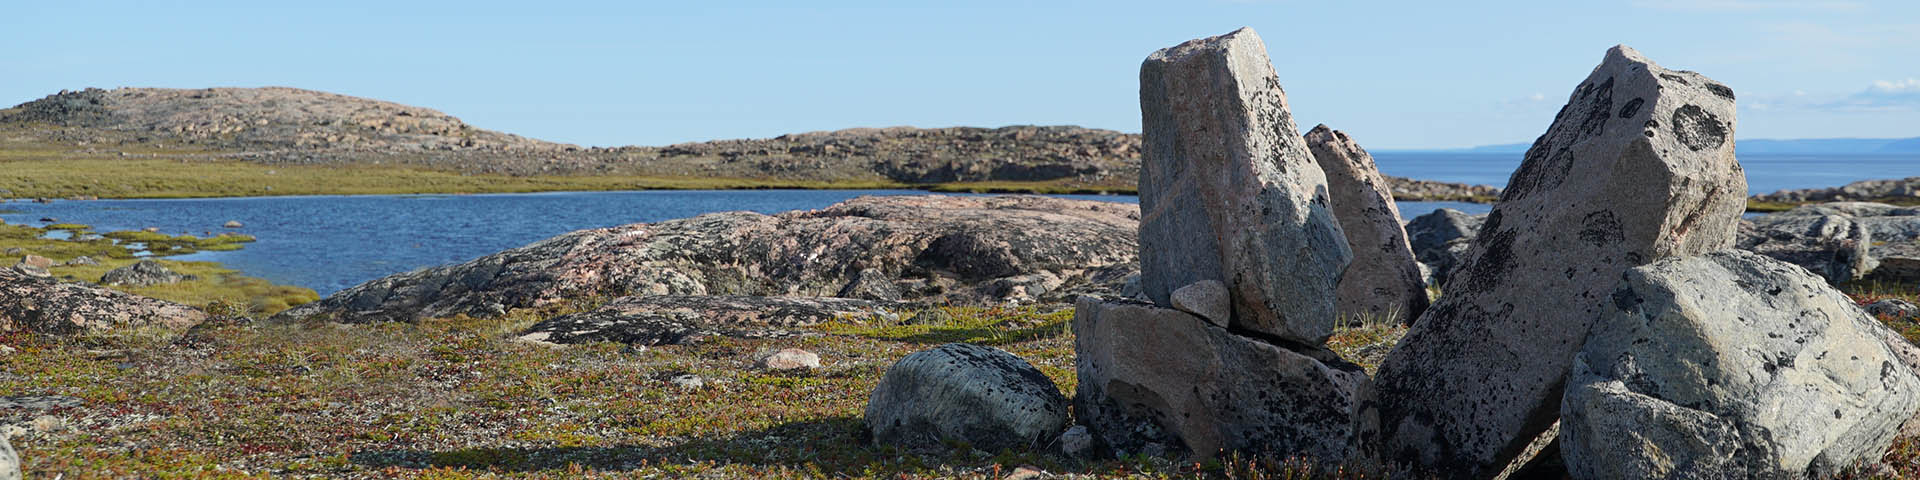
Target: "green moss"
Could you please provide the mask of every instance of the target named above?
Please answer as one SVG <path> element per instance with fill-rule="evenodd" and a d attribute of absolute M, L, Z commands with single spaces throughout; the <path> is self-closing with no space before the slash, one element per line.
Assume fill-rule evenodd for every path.
<path fill-rule="evenodd" d="M 91 226 L 83 224 L 69 223 L 56 223 L 43 227 L 47 230 L 61 230 L 78 231 L 91 230 Z"/>

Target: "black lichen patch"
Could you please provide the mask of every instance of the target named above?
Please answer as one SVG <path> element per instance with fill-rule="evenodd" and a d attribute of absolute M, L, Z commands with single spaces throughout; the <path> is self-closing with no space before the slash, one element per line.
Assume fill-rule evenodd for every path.
<path fill-rule="evenodd" d="M 1715 116 L 1696 105 L 1689 104 L 1675 110 L 1671 118 L 1671 130 L 1681 143 L 1694 151 L 1717 148 L 1726 144 L 1729 133 L 1726 126 Z"/>
<path fill-rule="evenodd" d="M 1709 83 L 1704 87 L 1714 94 L 1730 101 L 1735 100 L 1734 92 L 1728 87 L 1724 85 L 1716 83 Z"/>
<path fill-rule="evenodd" d="M 1645 102 L 1644 98 L 1634 98 L 1626 103 L 1620 111 L 1619 117 L 1625 119 L 1630 119 L 1637 115 L 1638 111 Z"/>
<path fill-rule="evenodd" d="M 1596 247 L 1604 247 L 1610 244 L 1624 241 L 1623 227 L 1610 209 L 1590 213 L 1583 218 L 1581 231 L 1577 233 L 1581 240 Z"/>

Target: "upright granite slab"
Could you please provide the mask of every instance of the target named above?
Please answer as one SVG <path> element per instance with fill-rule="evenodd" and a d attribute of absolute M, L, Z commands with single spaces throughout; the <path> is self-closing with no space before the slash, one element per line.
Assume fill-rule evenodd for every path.
<path fill-rule="evenodd" d="M 1337 287 L 1337 312 L 1345 321 L 1376 320 L 1409 323 L 1430 305 L 1425 282 L 1388 184 L 1379 172 L 1371 156 L 1346 134 L 1320 124 L 1304 136 L 1316 161 L 1326 176 L 1334 211 L 1354 257 Z"/>
<path fill-rule="evenodd" d="M 1140 92 L 1144 134 L 1140 196 L 1142 215 L 1140 234 L 1141 284 L 1147 296 L 1157 304 L 1168 307 L 1172 291 L 1200 281 L 1223 281 L 1231 292 L 1233 327 L 1315 346 L 1332 335 L 1335 289 L 1352 255 L 1329 204 L 1326 179 L 1297 130 L 1261 39 L 1246 27 L 1225 35 L 1194 40 L 1155 52 L 1141 65 Z"/>
<path fill-rule="evenodd" d="M 1745 203 L 1745 176 L 1734 156 L 1735 97 L 1730 89 L 1698 73 L 1663 69 L 1631 49 L 1620 45 L 1576 88 L 1548 131 L 1532 145 L 1439 301 L 1426 312 L 1382 364 L 1362 402 L 1358 432 L 1363 454 L 1451 478 L 1486 477 L 1496 473 L 1557 419 L 1561 396 L 1573 359 L 1623 271 L 1661 258 L 1701 254 L 1730 247 Z"/>

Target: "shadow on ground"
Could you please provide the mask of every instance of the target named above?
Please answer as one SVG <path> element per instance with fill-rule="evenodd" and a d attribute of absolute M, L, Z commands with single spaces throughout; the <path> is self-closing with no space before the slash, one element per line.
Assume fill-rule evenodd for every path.
<path fill-rule="evenodd" d="M 355 452 L 349 459 L 354 463 L 371 469 L 457 467 L 481 471 L 526 472 L 579 468 L 600 471 L 626 471 L 651 467 L 682 468 L 707 463 L 758 468 L 781 467 L 831 476 L 856 476 L 866 473 L 921 470 L 943 464 L 941 460 L 870 446 L 868 434 L 858 417 L 837 417 L 819 420 L 787 423 L 768 428 L 689 440 L 679 444 L 658 447 L 634 445 L 542 448 L 475 448 L 446 451 L 391 450 Z"/>

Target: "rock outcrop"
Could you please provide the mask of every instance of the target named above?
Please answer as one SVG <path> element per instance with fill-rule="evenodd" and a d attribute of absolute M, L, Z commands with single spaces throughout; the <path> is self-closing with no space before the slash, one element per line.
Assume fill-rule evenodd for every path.
<path fill-rule="evenodd" d="M 1445 182 L 1389 176 L 1383 176 L 1394 199 L 1401 201 L 1452 201 L 1476 203 L 1489 203 L 1501 195 L 1501 188 L 1484 185 L 1472 185 L 1461 183 Z"/>
<path fill-rule="evenodd" d="M 660 295 L 623 297 L 590 311 L 559 316 L 539 322 L 523 332 L 521 338 L 561 344 L 586 343 L 604 341 L 643 345 L 686 344 L 706 337 L 773 338 L 800 335 L 803 328 L 839 318 L 863 318 L 904 310 L 899 304 L 840 298 L 707 295 L 699 296 Z"/>
<path fill-rule="evenodd" d="M 855 281 L 874 282 L 874 270 L 907 302 L 974 304 L 1066 299 L 1078 294 L 1112 293 L 1134 272 L 1136 208 L 1127 204 L 1034 197 L 893 196 L 856 198 L 821 210 L 764 215 L 746 212 L 716 213 L 685 219 L 574 232 L 461 264 L 422 269 L 375 280 L 282 313 L 281 318 L 329 317 L 344 322 L 403 321 L 456 315 L 495 316 L 509 309 L 542 306 L 578 298 L 656 295 L 833 296 Z"/>
<path fill-rule="evenodd" d="M 1887 329 L 1858 310 L 1849 298 L 1804 269 L 1749 252 L 1729 251 L 1698 257 L 1667 259 L 1628 271 L 1608 301 L 1576 361 L 1563 404 L 1560 439 L 1566 464 L 1575 478 L 1826 478 L 1856 463 L 1879 461 L 1904 421 L 1920 410 L 1920 378 L 1883 343 Z"/>
<path fill-rule="evenodd" d="M 1611 287 L 1623 270 L 1667 257 L 1699 254 L 1730 247 L 1745 203 L 1745 177 L 1733 154 L 1734 107 L 1732 90 L 1698 73 L 1662 69 L 1630 48 L 1619 46 L 1575 90 L 1549 130 L 1535 142 L 1437 303 L 1425 313 L 1385 359 L 1363 400 L 1359 430 L 1364 454 L 1384 463 L 1409 466 L 1454 479 L 1496 474 L 1556 420 L 1561 390 L 1589 327 L 1608 301 Z"/>
<path fill-rule="evenodd" d="M 153 326 L 175 329 L 190 327 L 208 318 L 204 312 L 184 305 L 118 292 L 90 285 L 58 282 L 46 277 L 25 275 L 12 270 L 0 269 L 0 332 L 27 332 L 53 334 L 69 334 L 87 332 L 102 332 L 110 329 Z"/>
<path fill-rule="evenodd" d="M 1841 215 L 1768 215 L 1752 220 L 1743 220 L 1737 245 L 1741 249 L 1755 252 L 1805 268 L 1836 284 L 1861 278 L 1876 265 L 1869 254 L 1872 238 L 1870 230 L 1863 224 Z"/>
<path fill-rule="evenodd" d="M 889 367 L 870 398 L 863 418 L 876 443 L 901 446 L 908 449 L 944 451 L 954 444 L 964 444 L 983 451 L 1038 450 L 1060 435 L 1067 423 L 1067 401 L 1052 381 L 1024 359 L 998 349 L 963 343 L 951 343 L 911 354 Z"/>
<path fill-rule="evenodd" d="M 1140 253 L 1142 290 L 1157 304 L 1166 305 L 1173 290 L 1202 280 L 1222 281 L 1232 293 L 1235 327 L 1298 342 L 1318 344 L 1332 334 L 1336 286 L 1352 255 L 1329 204 L 1326 180 L 1289 114 L 1285 98 L 1261 40 L 1251 29 L 1242 29 L 1226 35 L 1196 40 L 1155 52 L 1143 63 L 1140 72 L 1144 146 L 1140 187 Z"/>
<path fill-rule="evenodd" d="M 1304 136 L 1316 161 L 1326 176 L 1332 206 L 1353 257 L 1338 286 L 1336 312 L 1348 321 L 1374 320 L 1408 324 L 1429 306 L 1425 280 L 1401 222 L 1398 208 L 1372 157 L 1345 133 L 1320 124 Z"/>
<path fill-rule="evenodd" d="M 1754 196 L 1755 200 L 1784 203 L 1828 202 L 1843 201 L 1882 201 L 1903 200 L 1909 202 L 1920 201 L 1920 177 L 1910 177 L 1903 179 L 1885 179 L 1856 181 L 1840 187 L 1791 190 L 1783 190 L 1768 194 Z"/>
<path fill-rule="evenodd" d="M 135 264 L 110 270 L 101 277 L 100 284 L 114 286 L 146 286 L 170 284 L 197 279 L 196 276 L 179 274 L 152 260 L 141 260 Z"/>
<path fill-rule="evenodd" d="M 1085 298 L 1078 302 L 1071 327 L 1075 334 L 1076 370 L 1078 381 L 1074 412 L 1115 454 L 1183 452 L 1206 458 L 1227 450 L 1307 458 L 1333 464 L 1348 458 L 1356 393 L 1367 377 L 1363 369 L 1322 348 L 1275 344 L 1238 334 L 1181 311 L 1132 301 L 1103 301 Z"/>
<path fill-rule="evenodd" d="M 1257 35 L 1248 28 L 1221 36 L 1196 40 L 1156 52 L 1142 65 L 1142 113 L 1147 141 L 1142 188 L 1141 283 L 1154 304 L 1123 300 L 1078 299 L 1074 319 L 1077 385 L 1076 417 L 1115 454 L 1187 454 L 1204 459 L 1228 450 L 1275 457 L 1301 457 L 1333 465 L 1349 458 L 1356 392 L 1367 379 L 1362 368 L 1344 361 L 1321 345 L 1332 331 L 1334 290 L 1352 253 L 1330 207 L 1323 175 L 1293 128 L 1278 81 Z"/>

